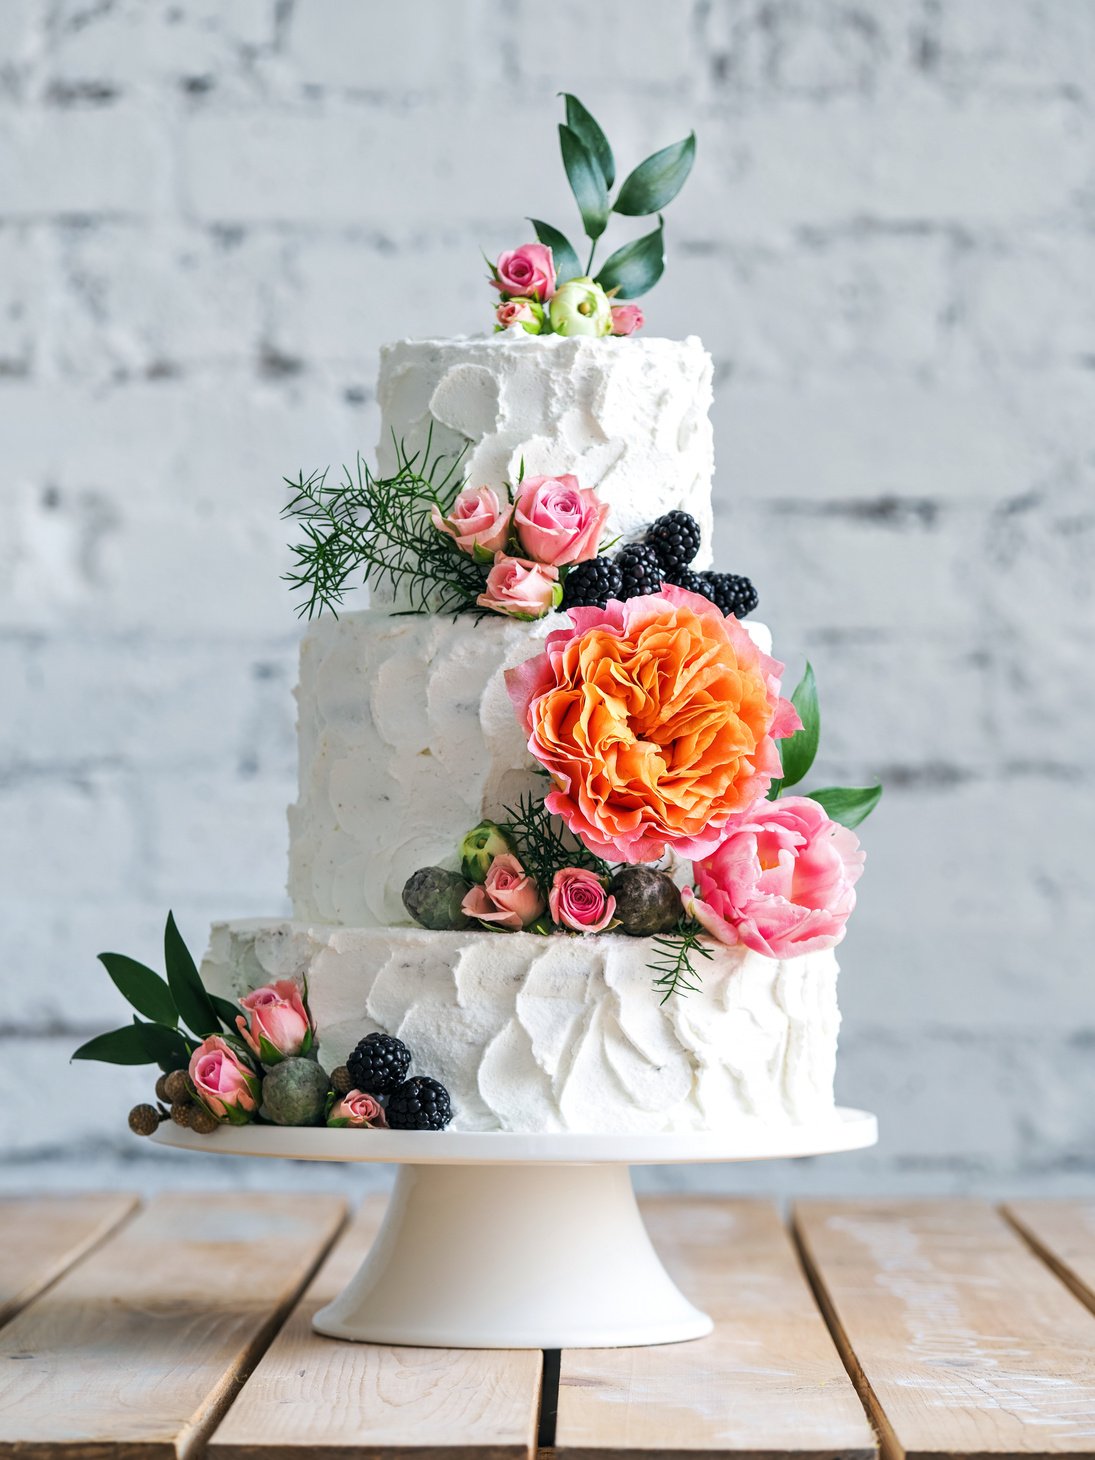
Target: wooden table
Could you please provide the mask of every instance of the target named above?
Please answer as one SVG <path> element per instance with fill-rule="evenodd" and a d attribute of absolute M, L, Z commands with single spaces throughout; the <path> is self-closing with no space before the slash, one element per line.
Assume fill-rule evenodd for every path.
<path fill-rule="evenodd" d="M 510 1460 L 548 1450 L 559 1457 L 822 1457 L 1095 1455 L 1095 1201 L 1023 1201 L 1001 1208 L 977 1201 L 810 1201 L 796 1208 L 787 1224 L 771 1204 L 710 1198 L 661 1198 L 645 1204 L 651 1232 L 673 1276 L 717 1321 L 710 1338 L 662 1348 L 550 1352 L 430 1350 L 343 1344 L 312 1334 L 309 1316 L 343 1285 L 378 1225 L 384 1199 L 371 1199 L 353 1216 L 331 1195 L 162 1195 L 144 1205 L 128 1195 L 0 1199 L 0 1457 L 141 1457 L 209 1455 L 210 1460 L 377 1460 L 381 1457 Z"/>

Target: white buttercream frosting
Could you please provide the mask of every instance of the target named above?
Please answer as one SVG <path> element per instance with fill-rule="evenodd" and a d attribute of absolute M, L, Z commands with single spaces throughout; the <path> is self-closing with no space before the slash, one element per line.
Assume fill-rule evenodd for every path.
<path fill-rule="evenodd" d="M 527 791 L 542 793 L 546 784 L 532 757 L 505 687 L 504 671 L 538 653 L 549 630 L 569 622 L 560 614 L 530 625 L 496 616 L 482 621 L 424 616 L 400 616 L 369 610 L 317 621 L 303 640 L 298 692 L 299 799 L 290 810 L 289 890 L 295 918 L 363 926 L 407 923 L 401 899 L 402 886 L 417 868 L 450 862 L 463 835 L 486 816 L 497 819 Z M 746 623 L 750 633 L 766 652 L 771 636 L 762 624 Z"/>
<path fill-rule="evenodd" d="M 753 1120 L 775 1125 L 815 1121 L 831 1111 L 839 1016 L 836 999 L 837 963 L 832 951 L 778 961 L 744 950 L 713 947 L 714 959 L 703 963 L 700 990 L 660 1003 L 652 985 L 650 940 L 611 935 L 585 937 L 320 926 L 274 919 L 215 924 L 201 976 L 211 990 L 232 998 L 275 978 L 306 977 L 325 1068 L 339 1066 L 363 1035 L 378 1029 L 402 1038 L 414 1054 L 414 1071 L 440 1078 L 453 1096 L 456 1130 L 643 1132 L 718 1129 Z"/>
<path fill-rule="evenodd" d="M 708 411 L 712 397 L 712 362 L 698 339 L 534 337 L 517 328 L 488 337 L 398 342 L 382 347 L 378 392 L 382 418 L 377 457 L 382 471 L 394 471 L 396 441 L 411 455 L 425 452 L 453 454 L 466 448 L 461 470 L 470 484 L 497 487 L 517 481 L 523 464 L 527 476 L 573 473 L 584 487 L 594 487 L 610 507 L 609 536 L 635 537 L 667 510 L 685 509 L 699 521 L 703 538 L 697 569 L 711 562 L 713 443 Z M 391 600 L 383 586 L 374 596 L 377 603 Z"/>

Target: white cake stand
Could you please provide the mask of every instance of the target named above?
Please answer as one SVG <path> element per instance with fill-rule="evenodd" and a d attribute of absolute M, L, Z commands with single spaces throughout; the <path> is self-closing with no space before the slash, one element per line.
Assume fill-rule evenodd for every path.
<path fill-rule="evenodd" d="M 551 1349 L 659 1344 L 697 1338 L 711 1331 L 713 1321 L 682 1296 L 664 1269 L 645 1230 L 630 1181 L 630 1165 L 749 1161 L 845 1152 L 872 1146 L 877 1139 L 877 1119 L 864 1111 L 840 1108 L 823 1123 L 777 1131 L 638 1135 L 415 1132 L 224 1126 L 205 1137 L 166 1122 L 152 1138 L 161 1144 L 204 1152 L 308 1160 L 399 1164 L 396 1184 L 381 1229 L 358 1272 L 339 1296 L 313 1317 L 316 1331 L 339 1339 L 433 1347 Z"/>

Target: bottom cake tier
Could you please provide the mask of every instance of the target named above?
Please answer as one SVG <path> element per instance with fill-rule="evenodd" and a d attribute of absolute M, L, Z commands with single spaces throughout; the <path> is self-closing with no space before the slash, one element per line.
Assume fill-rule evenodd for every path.
<path fill-rule="evenodd" d="M 454 1106 L 453 1130 L 535 1132 L 640 1132 L 723 1129 L 746 1122 L 777 1126 L 818 1121 L 831 1111 L 839 1017 L 836 995 L 838 965 L 831 950 L 780 961 L 712 943 L 710 960 L 700 960 L 700 988 L 661 1003 L 649 966 L 656 950 L 651 940 L 610 934 L 578 937 L 494 932 L 432 932 L 414 928 L 360 928 L 253 919 L 214 924 L 201 976 L 210 990 L 232 998 L 278 978 L 304 978 L 326 1069 L 342 1064 L 357 1041 L 375 1029 L 395 1034 L 413 1051 L 413 1073 L 430 1074 L 447 1086 Z"/>

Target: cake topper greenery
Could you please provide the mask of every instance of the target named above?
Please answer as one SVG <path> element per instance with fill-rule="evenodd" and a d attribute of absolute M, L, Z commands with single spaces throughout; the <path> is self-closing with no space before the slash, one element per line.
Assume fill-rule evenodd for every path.
<path fill-rule="evenodd" d="M 590 248 L 584 266 L 574 245 L 560 229 L 540 219 L 530 217 L 537 241 L 503 252 L 490 267 L 490 283 L 502 296 L 496 311 L 496 330 L 519 329 L 534 335 L 555 333 L 566 336 L 632 335 L 644 325 L 643 310 L 634 302 L 658 282 L 665 269 L 664 210 L 679 193 L 693 166 L 696 150 L 695 133 L 648 156 L 629 173 L 615 193 L 616 163 L 612 147 L 598 122 L 576 96 L 564 92 L 565 121 L 559 125 L 559 141 L 564 167 Z M 615 249 L 593 274 L 598 247 L 613 214 L 630 217 L 657 216 L 657 228 Z"/>
<path fill-rule="evenodd" d="M 199 1135 L 211 1135 L 222 1125 L 264 1124 L 367 1129 L 444 1129 L 453 1113 L 445 1086 L 427 1076 L 408 1077 L 412 1056 L 400 1040 L 376 1030 L 364 1036 L 343 1065 L 327 1073 L 317 1059 L 316 1030 L 303 980 L 285 979 L 250 989 L 237 1005 L 206 990 L 194 960 L 169 911 L 164 934 L 165 977 L 137 960 L 111 952 L 99 957 L 116 988 L 136 1011 L 132 1023 L 91 1039 L 74 1052 L 72 1058 L 121 1065 L 156 1065 L 161 1071 L 154 1088 L 155 1104 L 141 1102 L 129 1112 L 132 1133 L 149 1137 L 166 1119 Z"/>
<path fill-rule="evenodd" d="M 548 634 L 542 652 L 505 673 L 508 690 L 532 755 L 552 781 L 546 795 L 528 795 L 500 821 L 484 821 L 465 835 L 453 867 L 423 867 L 409 878 L 402 897 L 410 916 L 427 928 L 590 935 L 612 931 L 653 940 L 650 964 L 662 1000 L 699 988 L 700 960 L 712 958 L 711 939 L 779 960 L 831 948 L 843 938 L 864 859 L 852 829 L 877 805 L 881 788 L 825 788 L 807 796 L 785 794 L 809 773 L 817 752 L 821 722 L 815 679 L 810 664 L 789 701 L 779 693 L 783 666 L 760 649 L 735 617 L 688 589 L 666 584 L 654 593 L 571 611 L 569 624 Z M 683 860 L 691 860 L 691 876 L 681 889 Z"/>

